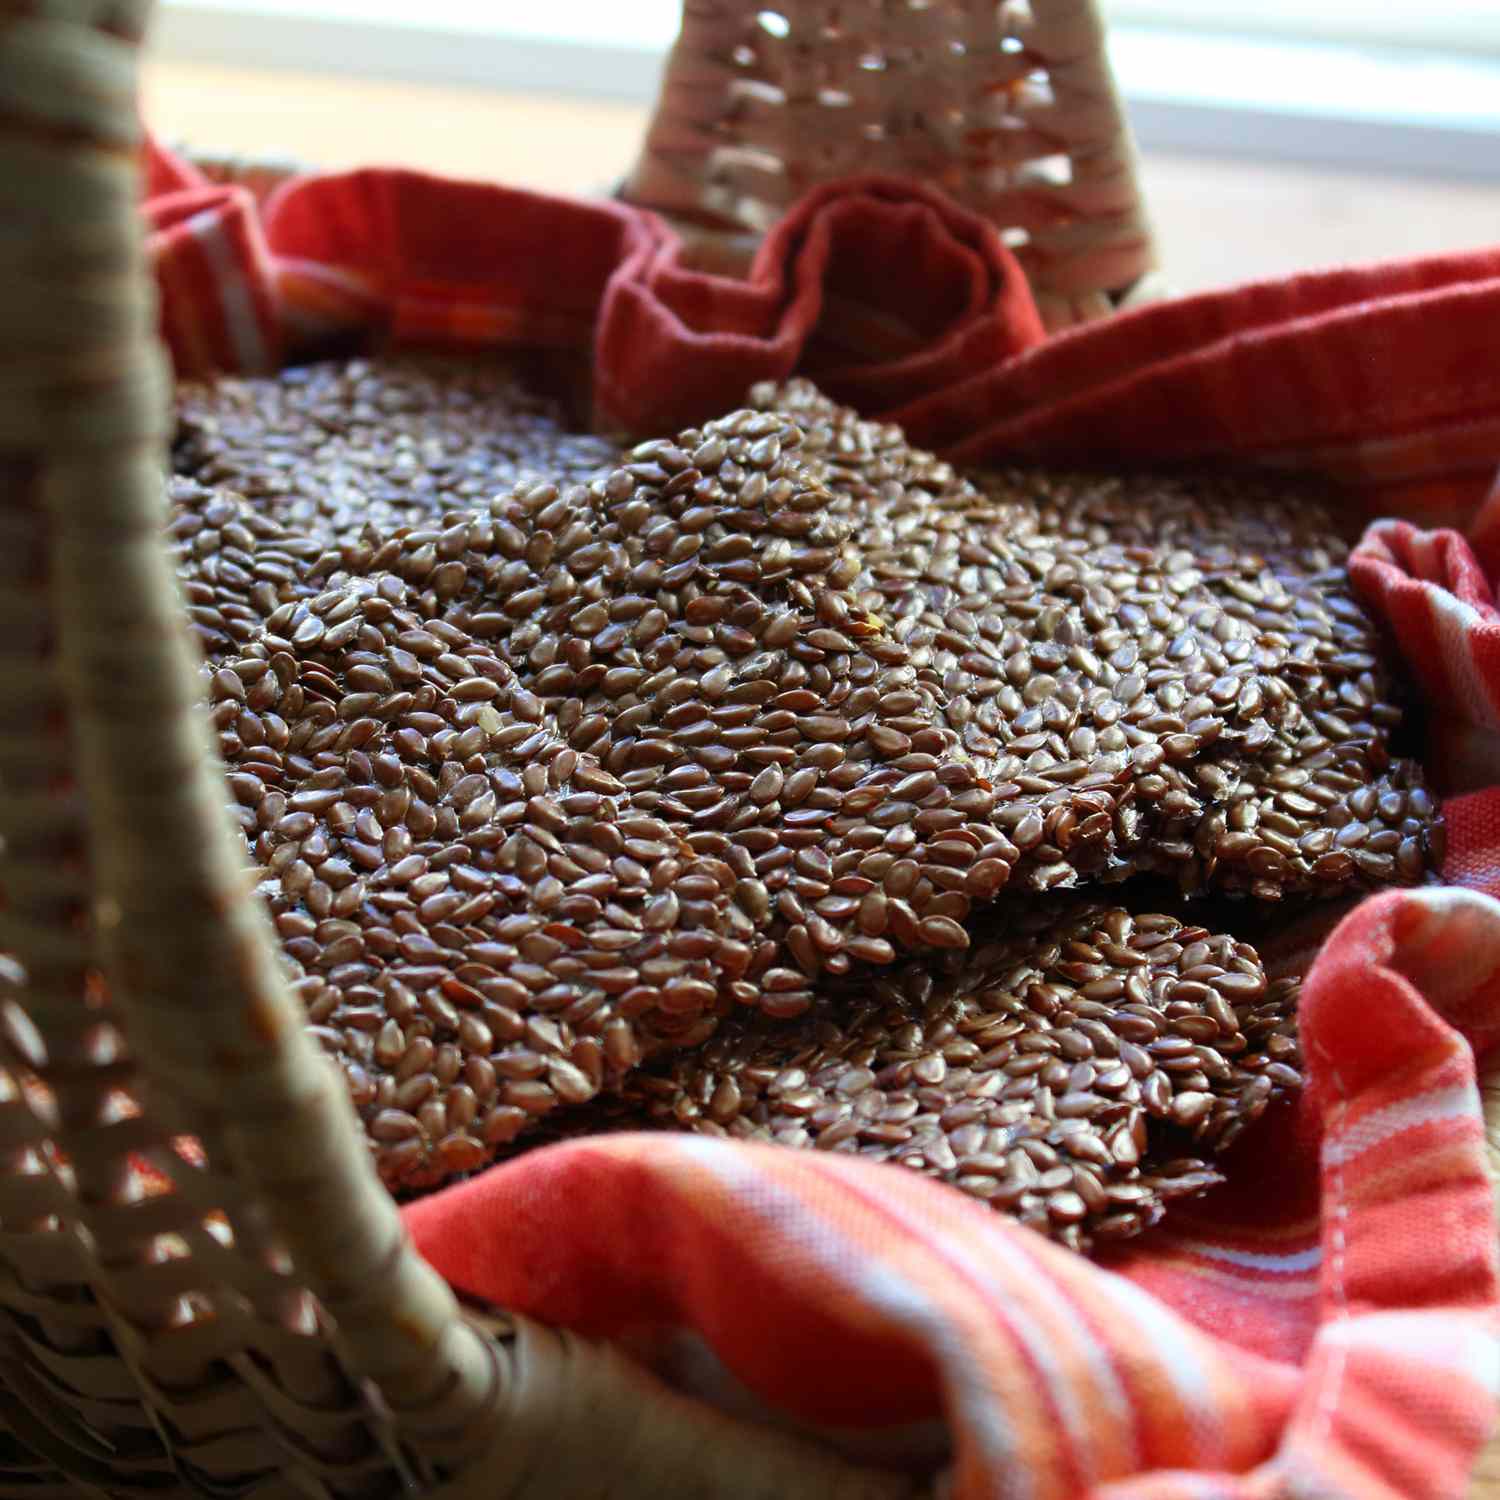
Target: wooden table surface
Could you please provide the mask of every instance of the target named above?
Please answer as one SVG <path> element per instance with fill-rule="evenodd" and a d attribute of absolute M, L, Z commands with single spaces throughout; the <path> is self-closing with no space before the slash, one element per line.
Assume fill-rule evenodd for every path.
<path fill-rule="evenodd" d="M 375 163 L 407 165 L 555 191 L 589 193 L 617 179 L 632 161 L 647 111 L 633 104 L 578 100 L 538 94 L 514 95 L 322 76 L 154 62 L 147 66 L 147 118 L 159 136 L 217 150 L 277 154 L 330 167 Z M 1451 251 L 1500 241 L 1500 185 L 1449 182 L 1184 157 L 1147 156 L 1144 167 L 1145 187 L 1164 250 L 1166 269 L 1177 289 L 1189 291 L 1319 266 Z M 1499 1440 L 1483 1456 L 1469 1500 L 1500 1500 Z"/>

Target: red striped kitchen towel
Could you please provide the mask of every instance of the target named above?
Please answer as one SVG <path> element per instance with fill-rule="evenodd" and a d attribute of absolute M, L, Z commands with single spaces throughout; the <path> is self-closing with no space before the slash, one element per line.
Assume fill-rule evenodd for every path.
<path fill-rule="evenodd" d="M 145 210 L 163 296 L 163 327 L 181 370 L 262 368 L 352 339 L 444 347 L 550 344 L 593 349 L 600 413 L 638 431 L 668 430 L 731 406 L 752 381 L 805 369 L 833 393 L 962 461 L 1243 462 L 1318 471 L 1334 483 L 1352 526 L 1378 516 L 1352 562 L 1361 596 L 1390 630 L 1426 697 L 1429 772 L 1450 794 L 1446 887 L 1372 897 L 1327 930 L 1289 932 L 1287 946 L 1321 944 L 1300 1014 L 1311 1086 L 1305 1100 L 1241 1138 L 1228 1184 L 1099 1265 L 1072 1256 L 952 1192 L 890 1166 L 685 1137 L 620 1136 L 544 1149 L 407 1208 L 416 1241 L 454 1284 L 534 1316 L 628 1343 L 709 1400 L 802 1423 L 860 1451 L 946 1473 L 954 1497 L 1434 1500 L 1457 1496 L 1491 1421 L 1500 1374 L 1500 1298 L 1475 1061 L 1500 1035 L 1500 497 L 1485 501 L 1500 458 L 1500 251 L 1296 277 L 1152 306 L 1045 341 L 1012 259 L 992 230 L 929 191 L 869 179 L 819 190 L 772 232 L 744 282 L 690 272 L 666 226 L 632 210 L 382 170 L 300 180 L 258 202 L 152 150 Z"/>

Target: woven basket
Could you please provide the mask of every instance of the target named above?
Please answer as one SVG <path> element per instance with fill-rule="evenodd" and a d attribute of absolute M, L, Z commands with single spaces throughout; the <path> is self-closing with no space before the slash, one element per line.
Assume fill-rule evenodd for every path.
<path fill-rule="evenodd" d="M 7 362 L 0 431 L 0 833 L 0 1190 L 0 1496 L 485 1496 L 885 1497 L 915 1493 L 908 1479 L 859 1469 L 795 1439 L 744 1426 L 681 1399 L 610 1351 L 533 1325 L 466 1311 L 408 1245 L 395 1205 L 378 1183 L 342 1082 L 304 1031 L 233 837 L 180 602 L 159 530 L 169 385 L 137 223 L 135 58 L 148 0 L 47 0 L 0 8 L 1 345 Z M 694 0 L 668 68 L 661 105 L 625 194 L 691 227 L 700 259 L 731 266 L 778 209 L 818 179 L 872 168 L 936 181 L 1013 232 L 1040 302 L 1054 326 L 1101 314 L 1147 285 L 1153 255 L 1093 0 L 1037 0 L 994 25 L 994 4 L 868 3 L 869 31 L 838 31 L 826 5 L 787 1 L 777 16 L 712 0 Z M 172 1189 L 143 1197 L 131 1161 L 153 1165 Z"/>
<path fill-rule="evenodd" d="M 785 0 L 773 11 L 737 0 L 696 0 L 684 6 L 683 29 L 666 65 L 660 101 L 624 195 L 671 217 L 696 248 L 698 264 L 730 269 L 747 262 L 756 237 L 810 188 L 832 178 L 871 172 L 914 178 L 940 188 L 1004 229 L 1022 262 L 1047 326 L 1058 327 L 1099 316 L 1141 284 L 1155 263 L 1131 143 L 1105 53 L 1103 24 L 1094 0 L 1007 0 L 997 8 L 995 0 L 831 6 L 820 0 Z"/>

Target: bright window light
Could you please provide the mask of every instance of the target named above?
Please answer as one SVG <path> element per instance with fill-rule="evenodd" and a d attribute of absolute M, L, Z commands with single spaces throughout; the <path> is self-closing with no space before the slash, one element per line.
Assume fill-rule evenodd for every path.
<path fill-rule="evenodd" d="M 1383 46 L 1411 46 L 1443 51 L 1500 53 L 1500 5 L 1494 0 L 1419 0 L 1411 5 L 1377 0 L 1103 0 L 1106 13 L 1117 22 L 1201 32 L 1219 32 Z"/>
<path fill-rule="evenodd" d="M 277 17 L 334 21 L 408 29 L 451 31 L 603 46 L 664 50 L 676 35 L 681 14 L 680 0 L 551 0 L 541 5 L 535 0 L 423 0 L 417 5 L 408 0 L 190 0 L 179 8 L 237 14 L 252 9 L 265 15 L 270 25 Z M 167 10 L 174 9 L 173 0 L 167 0 Z"/>
<path fill-rule="evenodd" d="M 1404 5 L 1373 0 L 1101 0 L 1111 27 L 1112 57 L 1137 137 L 1147 149 L 1185 150 L 1496 180 L 1500 174 L 1500 0 L 1426 0 Z M 183 60 L 261 68 L 308 69 L 426 83 L 647 102 L 655 95 L 663 58 L 676 35 L 682 0 L 331 0 L 163 0 L 156 30 L 159 54 Z M 784 25 L 771 0 L 764 0 L 766 29 Z"/>
<path fill-rule="evenodd" d="M 1417 4 L 1382 4 L 1377 0 L 1104 0 L 1105 13 L 1121 23 L 1186 30 L 1388 45 L 1412 45 L 1444 50 L 1500 52 L 1500 4 L 1495 0 L 1426 0 Z M 415 6 L 408 0 L 254 0 L 254 9 L 270 16 L 307 16 L 413 28 L 428 27 L 641 48 L 665 47 L 676 33 L 681 0 L 524 0 L 426 0 Z M 199 9 L 245 10 L 245 0 L 191 0 Z"/>

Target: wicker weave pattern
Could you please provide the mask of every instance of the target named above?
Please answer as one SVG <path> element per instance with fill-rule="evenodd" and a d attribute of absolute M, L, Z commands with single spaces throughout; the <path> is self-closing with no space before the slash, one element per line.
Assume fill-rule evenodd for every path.
<path fill-rule="evenodd" d="M 162 526 L 169 380 L 139 241 L 135 59 L 148 0 L 43 0 L 0 7 L 0 214 L 6 227 L 0 297 L 0 901 L 0 1496 L 257 1495 L 349 1500 L 409 1493 L 522 1497 L 595 1492 L 603 1474 L 610 1494 L 682 1494 L 701 1479 L 716 1495 L 892 1500 L 910 1485 L 688 1408 L 623 1361 L 569 1338 L 462 1316 L 449 1288 L 412 1250 L 394 1204 L 379 1183 L 341 1078 L 306 1034 L 228 819 L 182 598 L 171 573 Z"/>
<path fill-rule="evenodd" d="M 254 155 L 206 150 L 189 143 L 177 143 L 172 147 L 175 152 L 191 162 L 211 183 L 245 188 L 259 201 L 263 201 L 288 180 L 309 170 L 306 166 L 292 159 L 280 156 Z"/>
<path fill-rule="evenodd" d="M 6 1335 L 0 1410 L 24 1444 L 0 1466 L 0 1483 L 94 1481 L 103 1489 L 171 1479 L 238 1486 L 284 1467 L 308 1494 L 387 1489 L 402 1473 L 437 1479 L 484 1443 L 503 1388 L 496 1356 L 460 1319 L 450 1292 L 407 1248 L 395 1207 L 375 1183 L 342 1086 L 307 1041 L 229 832 L 180 602 L 162 545 L 160 461 L 169 386 L 138 246 L 134 51 L 146 7 L 73 2 L 0 21 L 0 186 L 11 262 L 0 314 L 8 402 L 0 433 L 5 729 L 0 741 L 0 824 L 7 840 L 0 950 L 7 951 L 0 1215 Z M 131 1158 L 159 1172 L 164 1189 L 146 1196 Z M 178 1133 L 202 1142 L 206 1166 L 178 1154 Z M 153 1059 L 148 1082 L 133 1056 Z"/>
<path fill-rule="evenodd" d="M 785 208 L 813 185 L 839 176 L 874 172 L 914 178 L 940 187 L 1005 230 L 1017 248 L 1049 327 L 1063 326 L 1105 314 L 1155 263 L 1136 178 L 1135 158 L 1104 52 L 1102 24 L 1094 0 L 950 0 L 786 0 L 760 11 L 732 0 L 689 0 L 645 149 L 626 187 L 626 197 L 697 228 L 701 257 L 732 264 Z"/>

